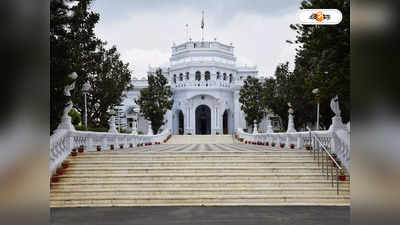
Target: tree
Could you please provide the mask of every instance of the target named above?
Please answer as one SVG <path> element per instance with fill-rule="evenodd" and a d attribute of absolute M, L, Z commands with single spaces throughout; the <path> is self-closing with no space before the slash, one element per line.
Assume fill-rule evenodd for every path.
<path fill-rule="evenodd" d="M 162 74 L 161 69 L 158 69 L 155 75 L 151 74 L 148 77 L 148 87 L 141 90 L 139 99 L 136 100 L 136 102 L 140 107 L 140 112 L 145 118 L 147 120 L 151 121 L 154 134 L 157 134 L 160 127 L 165 124 L 164 116 L 167 111 L 172 109 L 173 103 L 171 86 L 167 86 L 168 81 Z"/>
<path fill-rule="evenodd" d="M 92 0 L 51 0 L 50 5 L 50 76 L 51 108 L 50 132 L 52 133 L 59 123 L 64 109 L 68 100 L 64 95 L 63 88 L 68 84 L 72 82 L 67 76 L 72 72 L 76 72 L 78 75 L 74 92 L 80 91 L 82 85 L 87 79 L 87 69 L 92 59 L 92 53 L 101 42 L 94 34 L 94 27 L 99 19 L 99 14 L 87 11 Z"/>
<path fill-rule="evenodd" d="M 82 90 L 82 86 L 85 82 L 89 82 L 92 87 L 87 96 L 88 114 L 88 126 L 95 127 L 107 127 L 109 115 L 106 111 L 121 103 L 124 91 L 130 87 L 130 81 L 131 73 L 128 68 L 129 64 L 124 64 L 120 59 L 120 55 L 114 45 L 109 49 L 105 49 L 106 43 L 97 38 L 94 32 L 94 28 L 100 17 L 99 14 L 89 11 L 90 5 L 93 0 L 51 0 L 50 11 L 51 69 L 51 132 L 55 129 L 60 121 L 67 99 L 64 95 L 63 90 L 65 85 L 71 83 L 67 75 L 74 71 L 79 75 L 71 97 L 75 108 L 80 114 L 84 114 L 84 102 Z"/>
<path fill-rule="evenodd" d="M 131 72 L 129 69 L 129 64 L 121 61 L 120 56 L 115 46 L 107 50 L 103 46 L 99 46 L 97 51 L 95 52 L 93 61 L 96 66 L 91 68 L 88 75 L 87 80 L 90 83 L 91 87 L 87 95 L 88 123 L 88 127 L 108 127 L 108 120 L 110 116 L 108 112 L 111 109 L 121 104 L 124 92 L 131 87 Z M 73 93 L 73 101 L 75 106 L 79 112 L 84 113 L 84 102 L 83 93 L 79 90 Z"/>
<path fill-rule="evenodd" d="M 242 105 L 241 106 L 241 110 L 246 114 L 245 119 L 248 124 L 253 124 L 255 120 L 257 123 L 261 122 L 265 112 L 265 105 L 262 88 L 261 82 L 256 78 L 252 77 L 248 77 L 244 82 L 244 84 L 241 88 L 239 92 L 240 98 L 239 96 L 239 101 Z"/>
<path fill-rule="evenodd" d="M 340 10 L 343 15 L 343 19 L 340 24 L 333 26 L 295 25 L 289 27 L 297 32 L 295 44 L 299 44 L 296 50 L 295 66 L 294 73 L 296 83 L 297 81 L 296 87 L 301 87 L 299 94 L 309 101 L 301 106 L 306 106 L 305 112 L 313 112 L 311 118 L 304 116 L 304 119 L 311 119 L 315 122 L 315 109 L 309 108 L 316 104 L 315 98 L 311 93 L 314 88 L 319 88 L 320 92 L 319 98 L 321 105 L 320 113 L 321 117 L 320 119 L 322 126 L 327 127 L 331 124 L 331 118 L 333 114 L 330 109 L 329 105 L 331 98 L 338 94 L 340 99 L 343 120 L 346 122 L 350 120 L 350 0 L 303 0 L 299 9 L 334 8 Z"/>

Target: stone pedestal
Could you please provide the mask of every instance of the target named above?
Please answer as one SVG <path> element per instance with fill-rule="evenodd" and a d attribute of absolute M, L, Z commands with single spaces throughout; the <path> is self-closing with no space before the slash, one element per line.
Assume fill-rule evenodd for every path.
<path fill-rule="evenodd" d="M 258 126 L 256 120 L 254 120 L 253 130 L 253 134 L 258 134 Z"/>
<path fill-rule="evenodd" d="M 347 126 L 344 123 L 343 125 L 342 118 L 339 116 L 335 116 L 333 117 L 332 118 L 332 123 L 330 127 L 329 126 L 329 131 L 334 131 L 342 129 L 344 130 L 348 130 Z"/>
<path fill-rule="evenodd" d="M 273 129 L 270 118 L 268 117 L 267 116 L 267 120 L 266 123 L 267 121 L 267 126 L 266 133 L 273 133 Z"/>
<path fill-rule="evenodd" d="M 148 131 L 147 135 L 155 135 L 153 133 L 151 121 L 149 121 L 148 124 Z"/>
<path fill-rule="evenodd" d="M 115 125 L 115 116 L 111 116 L 109 120 L 109 128 L 108 132 L 111 133 L 118 133 L 118 132 Z"/>
<path fill-rule="evenodd" d="M 297 132 L 294 126 L 294 116 L 291 114 L 289 114 L 288 126 L 287 133 Z"/>
<path fill-rule="evenodd" d="M 72 123 L 72 119 L 71 118 L 68 114 L 71 109 L 72 109 L 73 105 L 72 101 L 69 101 L 67 106 L 65 107 L 62 118 L 61 119 L 61 123 L 58 125 L 57 130 L 70 130 L 74 131 L 75 129 Z"/>

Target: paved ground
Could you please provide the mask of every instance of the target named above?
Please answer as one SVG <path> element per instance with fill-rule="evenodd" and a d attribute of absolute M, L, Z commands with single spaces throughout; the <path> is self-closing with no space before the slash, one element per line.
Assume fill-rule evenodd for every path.
<path fill-rule="evenodd" d="M 56 208 L 51 209 L 51 224 L 56 225 L 136 225 L 223 225 L 227 224 L 240 225 L 254 225 L 258 224 L 285 225 L 350 225 L 350 207 L 297 207 L 293 206 L 281 207 L 259 207 L 255 206 L 253 207 L 133 207 L 111 208 Z"/>

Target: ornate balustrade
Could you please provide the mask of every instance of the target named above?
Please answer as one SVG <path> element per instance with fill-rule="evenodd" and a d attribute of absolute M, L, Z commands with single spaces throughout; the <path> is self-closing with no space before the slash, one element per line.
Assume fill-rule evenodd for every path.
<path fill-rule="evenodd" d="M 270 147 L 272 143 L 276 143 L 276 147 L 280 147 L 281 144 L 284 144 L 287 149 L 290 145 L 294 145 L 294 149 L 305 149 L 307 145 L 312 146 L 310 132 L 302 132 L 280 133 L 261 133 L 253 134 L 244 132 L 242 129 L 237 129 L 237 137 L 241 140 L 246 143 L 253 144 L 265 145 L 268 143 Z M 350 132 L 344 129 L 334 130 L 331 129 L 327 131 L 312 131 L 312 135 L 313 134 L 318 137 L 322 144 L 332 153 L 336 153 L 338 157 L 345 167 L 350 171 Z"/>
<path fill-rule="evenodd" d="M 231 87 L 231 83 L 229 81 L 217 80 L 212 80 L 204 81 L 206 80 L 202 80 L 198 81 L 179 81 L 175 84 L 172 85 L 173 88 L 177 88 L 194 87 L 216 87 L 229 88 Z"/>
<path fill-rule="evenodd" d="M 112 144 L 117 148 L 122 144 L 126 149 L 132 144 L 135 148 L 138 144 L 155 143 L 161 143 L 168 138 L 171 133 L 169 129 L 165 130 L 161 133 L 156 135 L 139 135 L 116 133 L 99 132 L 77 131 L 64 129 L 66 130 L 57 130 L 50 138 L 50 175 L 54 173 L 57 167 L 59 167 L 63 160 L 65 160 L 71 152 L 73 148 L 76 148 L 82 145 L 85 146 L 86 151 L 96 151 L 96 147 L 100 146 L 104 149 L 109 149 Z"/>

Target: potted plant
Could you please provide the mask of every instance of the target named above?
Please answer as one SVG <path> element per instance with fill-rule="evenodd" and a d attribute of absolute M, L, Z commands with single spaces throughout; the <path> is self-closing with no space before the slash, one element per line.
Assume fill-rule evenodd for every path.
<path fill-rule="evenodd" d="M 114 150 L 114 145 L 112 143 L 110 146 L 110 150 Z"/>
<path fill-rule="evenodd" d="M 59 175 L 58 174 L 54 174 L 51 179 L 52 182 L 55 183 L 59 182 Z"/>
<path fill-rule="evenodd" d="M 69 167 L 69 161 L 68 160 L 64 160 L 61 165 L 63 169 L 64 168 L 65 169 Z"/>
<path fill-rule="evenodd" d="M 62 168 L 57 168 L 56 172 L 58 176 L 59 175 L 63 175 L 64 173 L 64 171 L 65 169 L 61 167 Z"/>
<path fill-rule="evenodd" d="M 120 144 L 120 149 L 123 149 L 124 145 L 122 144 Z"/>
<path fill-rule="evenodd" d="M 131 142 L 129 145 L 129 148 L 133 148 L 133 144 Z"/>
<path fill-rule="evenodd" d="M 77 151 L 74 147 L 74 149 L 72 149 L 71 156 L 77 156 Z"/>
<path fill-rule="evenodd" d="M 293 149 L 295 148 L 295 145 L 294 144 L 290 144 L 290 148 Z"/>
<path fill-rule="evenodd" d="M 280 146 L 282 148 L 284 148 L 285 144 L 283 143 L 281 143 Z"/>
<path fill-rule="evenodd" d="M 101 151 L 101 146 L 99 145 L 97 146 L 96 147 L 97 151 Z"/>
<path fill-rule="evenodd" d="M 346 177 L 345 172 L 342 168 L 342 170 L 340 170 L 340 174 L 338 175 L 338 179 L 341 181 L 346 181 Z"/>
<path fill-rule="evenodd" d="M 305 149 L 310 151 L 311 150 L 311 146 L 309 145 L 304 146 L 307 148 Z"/>
<path fill-rule="evenodd" d="M 78 152 L 81 153 L 85 152 L 84 151 L 84 146 L 82 145 L 80 145 L 79 149 L 78 147 Z"/>
<path fill-rule="evenodd" d="M 274 142 L 272 142 L 271 145 L 273 147 L 275 147 L 276 143 Z"/>

